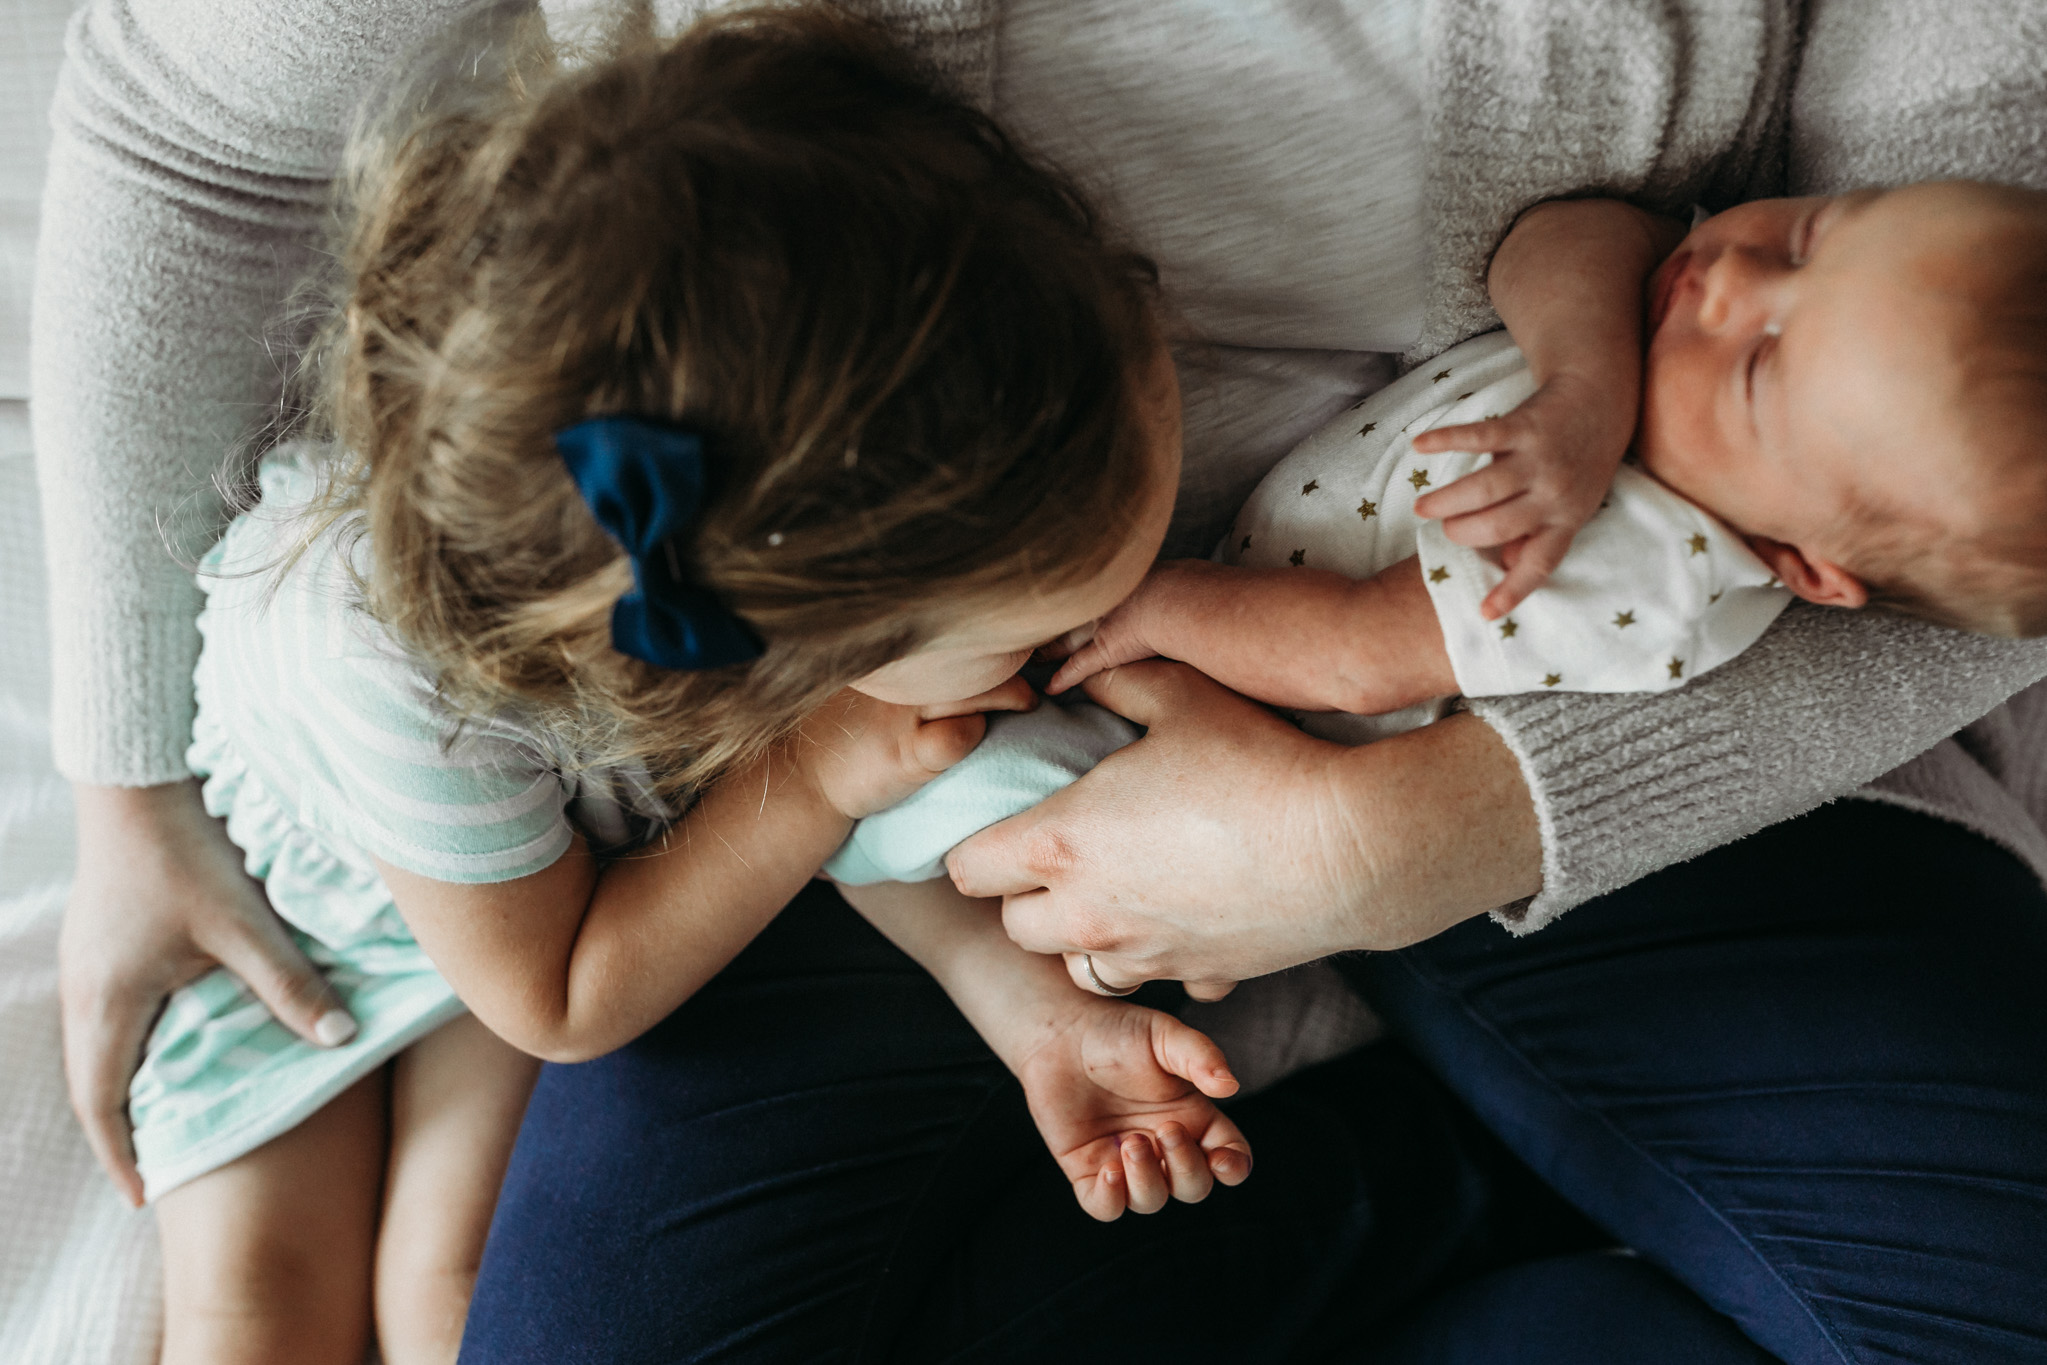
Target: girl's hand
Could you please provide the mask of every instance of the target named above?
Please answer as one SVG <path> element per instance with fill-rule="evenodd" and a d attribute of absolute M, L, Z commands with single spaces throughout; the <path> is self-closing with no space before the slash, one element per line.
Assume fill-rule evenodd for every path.
<path fill-rule="evenodd" d="M 1157 1010 L 1076 995 L 1074 1009 L 1015 1067 L 1041 1135 L 1071 1182 L 1079 1205 L 1096 1220 L 1113 1221 L 1127 1209 L 1142 1214 L 1157 1212 L 1171 1199 L 1200 1203 L 1218 1181 L 1234 1187 L 1249 1176 L 1252 1163 L 1249 1143 L 1212 1101 L 1235 1093 L 1237 1084 L 1220 1049 L 1206 1035 Z"/>
<path fill-rule="evenodd" d="M 298 950 L 259 886 L 244 870 L 243 856 L 204 808 L 196 780 L 147 788 L 75 787 L 79 861 L 59 940 L 59 982 L 66 1077 L 74 1111 L 99 1162 L 132 1205 L 143 1199 L 126 1111 L 128 1089 L 148 1030 L 171 992 L 220 964 L 236 974 L 280 1022 L 310 1043 L 331 1047 L 353 1036 L 357 1027 L 326 980 Z"/>
<path fill-rule="evenodd" d="M 1516 410 L 1492 420 L 1431 429 L 1413 438 L 1414 450 L 1425 455 L 1453 451 L 1491 452 L 1490 465 L 1416 501 L 1416 515 L 1443 520 L 1445 533 L 1453 543 L 1478 548 L 1502 547 L 1506 575 L 1481 604 L 1481 615 L 1490 620 L 1504 616 L 1544 582 L 1561 562 L 1578 530 L 1598 511 L 1633 434 L 1639 401 L 1638 393 L 1567 372 L 1554 375 Z"/>
<path fill-rule="evenodd" d="M 1039 703 L 1036 693 L 1018 676 L 987 692 L 961 701 L 914 707 L 884 703 L 848 687 L 805 722 L 792 749 L 799 764 L 827 803 L 851 820 L 894 806 L 972 751 L 986 732 L 986 711 L 1031 711 Z"/>

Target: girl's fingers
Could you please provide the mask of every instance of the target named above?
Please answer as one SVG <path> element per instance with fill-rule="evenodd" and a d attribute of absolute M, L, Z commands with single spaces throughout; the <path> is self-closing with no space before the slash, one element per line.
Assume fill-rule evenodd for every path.
<path fill-rule="evenodd" d="M 950 702 L 938 703 L 921 707 L 918 713 L 920 719 L 927 722 L 994 711 L 1008 711 L 1027 712 L 1035 709 L 1040 701 L 1034 689 L 1020 676 L 1013 676 L 991 689 L 972 697 Z"/>
<path fill-rule="evenodd" d="M 1158 1013 L 1151 1017 L 1153 1054 L 1159 1065 L 1168 1072 L 1191 1082 L 1204 1094 L 1214 1098 L 1222 1098 L 1234 1094 L 1238 1087 L 1222 1049 L 1207 1035 L 1169 1015 Z"/>
<path fill-rule="evenodd" d="M 1128 1208 L 1134 1213 L 1147 1214 L 1156 1212 L 1165 1206 L 1170 1196 L 1170 1186 L 1156 1149 L 1149 1135 L 1141 1132 L 1131 1132 L 1123 1135 L 1119 1145 Z"/>
<path fill-rule="evenodd" d="M 935 774 L 950 768 L 974 749 L 985 735 L 987 723 L 985 715 L 977 712 L 920 723 L 911 739 L 917 763 L 928 772 Z"/>
<path fill-rule="evenodd" d="M 1234 1186 L 1242 1183 L 1250 1175 L 1253 1164 L 1250 1145 L 1236 1126 L 1226 1115 L 1219 1114 L 1204 1135 L 1201 1144 L 1206 1154 L 1209 1168 L 1215 1179 L 1224 1186 Z"/>
<path fill-rule="evenodd" d="M 1198 1203 L 1210 1194 L 1214 1181 L 1207 1155 L 1179 1123 L 1166 1123 L 1159 1129 L 1158 1139 L 1164 1153 L 1164 1162 L 1172 1199 L 1180 1202 Z"/>
<path fill-rule="evenodd" d="M 1115 1162 L 1111 1162 L 1095 1175 L 1074 1182 L 1076 1198 L 1085 1213 L 1099 1221 L 1112 1222 L 1120 1217 L 1126 1206 L 1126 1186 L 1120 1166 Z"/>
<path fill-rule="evenodd" d="M 1474 513 L 1508 501 L 1527 491 L 1527 480 L 1518 460 L 1493 464 L 1469 474 L 1418 500 L 1414 505 L 1416 515 L 1429 519 L 1445 519 Z"/>

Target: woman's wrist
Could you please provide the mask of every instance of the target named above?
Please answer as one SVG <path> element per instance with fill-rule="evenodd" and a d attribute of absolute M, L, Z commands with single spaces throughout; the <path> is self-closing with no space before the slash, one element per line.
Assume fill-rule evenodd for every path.
<path fill-rule="evenodd" d="M 1519 764 L 1503 740 L 1484 721 L 1462 713 L 1422 729 L 1342 753 L 1331 765 L 1329 792 L 1341 839 L 1333 840 L 1331 876 L 1351 913 L 1329 949 L 1396 950 L 1425 940 L 1469 918 L 1535 894 L 1541 888 L 1542 848 L 1538 816 Z"/>

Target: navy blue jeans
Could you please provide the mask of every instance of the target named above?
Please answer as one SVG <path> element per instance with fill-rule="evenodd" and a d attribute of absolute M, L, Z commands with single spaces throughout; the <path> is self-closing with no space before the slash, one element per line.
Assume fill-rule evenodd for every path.
<path fill-rule="evenodd" d="M 1367 1365 L 1564 1365 L 2047 1361 L 2047 897 L 2017 862 L 1965 831 L 1904 811 L 1846 802 L 1647 879 L 1520 941 L 1479 920 L 1404 953 L 1348 958 L 1342 965 L 1402 1037 L 1316 1068 L 1234 1107 L 1258 1160 L 1251 1180 L 1200 1205 L 1098 1226 L 1079 1214 L 1008 1079 L 932 983 L 821 886 L 806 893 L 710 986 L 645 1038 L 603 1059 L 543 1071 L 492 1230 L 462 1352 L 467 1365 L 596 1362 L 1330 1361 Z"/>

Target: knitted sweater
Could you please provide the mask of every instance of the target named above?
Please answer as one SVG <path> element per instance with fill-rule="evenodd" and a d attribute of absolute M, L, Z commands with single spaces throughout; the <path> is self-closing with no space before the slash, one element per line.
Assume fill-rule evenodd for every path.
<path fill-rule="evenodd" d="M 465 7 L 455 0 L 93 0 L 75 25 L 60 87 L 36 289 L 31 376 L 52 576 L 59 764 L 77 780 L 142 784 L 179 778 L 190 718 L 198 591 L 163 542 L 190 563 L 221 524 L 208 476 L 274 398 L 281 363 L 265 341 L 267 320 L 316 239 L 350 111 L 383 70 Z M 1738 0 L 1432 0 L 1426 20 L 1431 308 L 1415 359 L 1495 322 L 1483 295 L 1486 260 L 1517 212 L 1541 198 L 1582 191 L 1617 192 L 1670 211 L 1778 186 L 1787 148 L 1804 186 L 1838 188 L 1870 170 L 1891 179 L 1940 174 L 1952 165 L 2023 181 L 2047 175 L 2037 149 L 2047 118 L 2035 20 L 1993 0 Z M 1999 710 L 1956 742 L 1942 740 L 2047 674 L 2047 644 L 1979 640 L 1896 618 L 1795 608 L 1743 658 L 1679 692 L 1646 697 L 1542 696 L 1473 703 L 1519 756 L 1544 831 L 1544 891 L 1517 915 L 1531 928 L 1580 901 L 1886 776 L 1864 792 L 1958 819 L 2009 846 L 2047 875 L 2033 774 L 2046 771 L 2047 701 Z M 846 0 L 895 27 L 941 77 L 984 102 L 993 87 L 997 0 Z M 1910 69 L 1918 102 L 1874 124 L 1883 157 L 1859 157 L 1858 118 Z M 1800 21 L 1812 83 L 1793 79 Z M 1926 62 L 1947 43 L 1968 61 Z"/>

